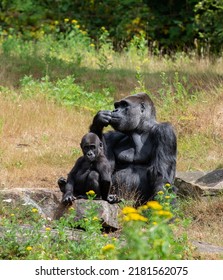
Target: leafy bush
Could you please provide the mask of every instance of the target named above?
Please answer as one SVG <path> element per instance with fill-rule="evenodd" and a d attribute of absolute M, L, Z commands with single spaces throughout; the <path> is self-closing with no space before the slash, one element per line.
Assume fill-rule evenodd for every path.
<path fill-rule="evenodd" d="M 89 207 L 84 218 L 80 220 L 76 220 L 76 214 L 75 209 L 71 207 L 66 215 L 55 221 L 49 221 L 42 219 L 36 208 L 31 208 L 27 206 L 19 211 L 5 206 L 3 202 L 1 209 L 2 217 L 0 225 L 5 229 L 0 240 L 0 259 L 107 259 L 130 259 L 134 260 L 151 259 L 183 259 L 186 255 L 188 249 L 187 244 L 187 236 L 182 236 L 176 237 L 174 231 L 177 227 L 177 221 L 173 220 L 174 214 L 172 210 L 171 202 L 174 196 L 171 190 L 171 186 L 166 185 L 163 192 L 158 194 L 157 201 L 150 201 L 145 205 L 135 208 L 131 206 L 125 206 L 121 211 L 120 216 L 121 232 L 116 237 L 103 232 L 101 222 L 98 216 L 97 205 L 91 203 L 95 196 L 93 191 L 88 191 Z M 83 230 L 76 231 L 77 226 Z M 24 227 L 20 223 L 27 225 Z"/>
<path fill-rule="evenodd" d="M 100 92 L 86 92 L 82 86 L 76 84 L 74 77 L 68 76 L 63 79 L 58 79 L 55 83 L 50 81 L 48 76 L 44 77 L 39 81 L 35 80 L 30 76 L 25 76 L 21 81 L 21 90 L 24 97 L 32 97 L 33 95 L 40 94 L 54 100 L 59 103 L 69 106 L 73 106 L 77 108 L 87 109 L 93 112 L 100 110 L 102 108 L 106 108 L 111 107 L 113 103 L 113 99 L 110 94 L 108 90 L 104 89 L 102 93 Z"/>

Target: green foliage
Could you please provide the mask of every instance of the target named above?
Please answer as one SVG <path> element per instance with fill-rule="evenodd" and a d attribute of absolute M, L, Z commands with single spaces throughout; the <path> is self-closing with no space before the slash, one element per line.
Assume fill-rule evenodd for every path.
<path fill-rule="evenodd" d="M 68 76 L 63 79 L 59 79 L 55 82 L 51 82 L 48 76 L 43 77 L 40 81 L 35 80 L 30 76 L 25 76 L 21 81 L 21 89 L 23 97 L 31 97 L 37 94 L 43 95 L 49 98 L 54 100 L 59 103 L 69 106 L 75 106 L 76 108 L 80 108 L 89 110 L 93 112 L 97 111 L 102 108 L 111 107 L 113 103 L 113 99 L 110 94 L 106 89 L 102 92 L 92 92 L 90 93 L 85 91 L 83 87 L 76 84 L 74 77 Z"/>
<path fill-rule="evenodd" d="M 198 51 L 200 55 L 205 55 L 211 53 L 217 55 L 221 54 L 223 45 L 223 31 L 222 27 L 223 9 L 223 0 L 203 0 L 199 1 L 195 7 L 196 16 L 195 17 L 195 21 L 197 25 L 198 29 L 197 40 L 198 38 L 197 45 Z"/>
<path fill-rule="evenodd" d="M 16 35 L 24 39 L 30 39 L 41 40 L 45 34 L 52 34 L 60 40 L 64 38 L 64 44 L 71 44 L 83 39 L 79 31 L 81 27 L 82 35 L 88 34 L 90 38 L 94 40 L 98 47 L 100 45 L 101 33 L 101 27 L 108 31 L 109 38 L 116 49 L 120 50 L 126 47 L 127 43 L 145 33 L 145 39 L 152 52 L 158 54 L 161 52 L 169 53 L 176 50 L 181 51 L 190 49 L 195 47 L 199 55 L 208 53 L 220 54 L 222 49 L 223 40 L 222 29 L 222 19 L 223 5 L 222 0 L 185 0 L 181 1 L 175 0 L 148 1 L 140 0 L 127 0 L 121 1 L 115 0 L 72 1 L 68 0 L 56 1 L 13 0 L 4 0 L 0 5 L 0 37 L 4 38 Z M 98 64 L 103 65 L 107 63 L 106 57 L 102 51 L 101 61 Z M 80 62 L 84 58 L 80 56 L 79 58 Z M 76 49 L 78 54 L 80 50 Z"/>
<path fill-rule="evenodd" d="M 162 84 L 162 88 L 159 90 L 159 94 L 162 102 L 162 106 L 167 109 L 172 107 L 173 104 L 177 104 L 181 106 L 183 108 L 188 106 L 188 103 L 193 102 L 197 97 L 197 93 L 195 92 L 191 93 L 190 85 L 187 80 L 187 77 L 185 76 L 180 77 L 178 72 L 175 72 L 172 80 L 167 76 L 165 72 L 162 72 L 161 75 Z"/>
<path fill-rule="evenodd" d="M 141 260 L 146 259 L 151 259 L 155 260 L 159 259 L 163 260 L 168 259 L 183 259 L 186 255 L 183 254 L 187 249 L 187 236 L 182 236 L 176 237 L 174 233 L 177 227 L 177 221 L 172 220 L 175 210 L 171 204 L 175 198 L 175 195 L 172 191 L 172 185 L 166 184 L 158 194 L 155 201 L 150 201 L 145 205 L 135 208 L 126 206 L 122 210 L 122 218 L 124 222 L 123 226 L 122 237 L 126 242 L 123 241 L 124 245 L 118 250 L 118 259 L 137 259 Z"/>
<path fill-rule="evenodd" d="M 107 30 L 103 27 L 101 29 L 102 32 L 99 38 L 99 44 L 98 61 L 98 65 L 101 71 L 106 71 L 113 66 L 112 65 L 111 61 L 109 61 L 109 56 L 111 57 L 113 53 L 113 47 L 110 39 L 109 38 L 109 34 Z"/>
<path fill-rule="evenodd" d="M 114 243 L 116 241 L 101 232 L 101 222 L 98 216 L 97 208 L 91 202 L 94 196 L 89 195 L 89 207 L 83 220 L 76 221 L 76 214 L 75 209 L 71 207 L 66 215 L 55 221 L 48 221 L 42 218 L 37 208 L 32 208 L 28 206 L 22 206 L 19 212 L 17 208 L 12 208 L 7 206 L 6 202 L 2 204 L 0 210 L 3 217 L 0 224 L 5 230 L 0 240 L 0 259 L 30 259 L 34 260 L 43 259 L 81 259 L 104 259 L 103 248 L 108 244 Z M 85 230 L 83 231 L 78 231 L 73 228 L 78 226 Z"/>
<path fill-rule="evenodd" d="M 51 221 L 43 219 L 40 214 L 38 209 L 22 205 L 20 209 L 14 204 L 12 208 L 11 202 L 2 201 L 0 207 L 0 213 L 2 217 L 0 224 L 4 229 L 0 242 L 0 259 L 31 259 L 35 260 L 46 259 L 78 259 L 82 260 L 87 259 L 97 260 L 104 259 L 136 259 L 140 260 L 145 259 L 182 259 L 188 256 L 187 236 L 185 235 L 176 237 L 174 232 L 178 226 L 177 221 L 170 221 L 173 216 L 170 204 L 173 198 L 170 185 L 165 185 L 163 193 L 158 194 L 160 201 L 151 201 L 144 205 L 137 208 L 126 206 L 122 209 L 120 216 L 120 223 L 122 228 L 118 239 L 103 233 L 101 221 L 98 216 L 98 210 L 97 205 L 92 202 L 96 194 L 92 191 L 88 191 L 88 206 L 85 212 L 85 216 L 82 220 L 76 218 L 76 212 L 74 208 L 70 207 L 65 215 L 58 220 Z M 79 231 L 75 230 L 78 226 Z"/>

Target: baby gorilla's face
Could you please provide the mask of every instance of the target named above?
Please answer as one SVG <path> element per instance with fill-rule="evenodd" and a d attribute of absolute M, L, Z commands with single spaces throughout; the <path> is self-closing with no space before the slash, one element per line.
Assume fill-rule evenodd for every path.
<path fill-rule="evenodd" d="M 102 143 L 96 134 L 92 133 L 87 133 L 82 139 L 81 144 L 81 148 L 84 155 L 87 161 L 92 162 L 96 160 L 101 153 L 102 151 Z"/>

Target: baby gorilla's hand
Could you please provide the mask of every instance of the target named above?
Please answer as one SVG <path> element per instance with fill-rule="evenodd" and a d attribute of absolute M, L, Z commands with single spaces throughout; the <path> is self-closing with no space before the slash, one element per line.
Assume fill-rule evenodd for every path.
<path fill-rule="evenodd" d="M 65 193 L 62 199 L 62 203 L 66 206 L 68 205 L 72 205 L 73 201 L 76 199 L 71 192 L 66 192 L 68 193 Z"/>

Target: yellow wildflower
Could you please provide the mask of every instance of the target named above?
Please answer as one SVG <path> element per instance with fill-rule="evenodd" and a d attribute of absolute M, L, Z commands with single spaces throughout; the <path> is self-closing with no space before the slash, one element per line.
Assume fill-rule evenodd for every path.
<path fill-rule="evenodd" d="M 156 194 L 161 195 L 165 194 L 164 193 L 163 191 L 160 191 Z"/>
<path fill-rule="evenodd" d="M 166 183 L 165 186 L 167 188 L 171 187 L 172 186 L 168 183 Z"/>
<path fill-rule="evenodd" d="M 134 208 L 129 206 L 127 206 L 123 208 L 122 211 L 123 214 L 137 213 L 137 209 Z"/>
<path fill-rule="evenodd" d="M 55 20 L 54 23 L 56 25 L 60 24 L 59 23 L 59 21 Z"/>
<path fill-rule="evenodd" d="M 108 251 L 116 249 L 114 248 L 116 247 L 112 244 L 109 244 L 105 245 L 102 249 L 103 252 L 107 252 Z"/>
<path fill-rule="evenodd" d="M 76 25 L 76 29 L 77 27 L 79 30 L 80 26 L 81 25 Z"/>
<path fill-rule="evenodd" d="M 124 217 L 124 221 L 140 221 L 147 222 L 148 220 L 147 218 L 143 216 L 138 213 L 129 213 L 128 215 Z"/>
<path fill-rule="evenodd" d="M 98 217 L 95 216 L 95 218 L 94 216 L 92 220 L 95 221 L 99 220 Z"/>
<path fill-rule="evenodd" d="M 157 225 L 157 222 L 155 221 L 151 224 L 156 225 Z"/>
<path fill-rule="evenodd" d="M 31 211 L 34 213 L 37 213 L 38 211 L 38 209 L 37 208 L 33 208 Z"/>
<path fill-rule="evenodd" d="M 156 212 L 158 213 L 157 214 L 161 216 L 164 216 L 168 218 L 171 218 L 173 215 L 170 211 L 160 210 Z"/>
<path fill-rule="evenodd" d="M 66 18 L 65 17 L 64 22 L 69 22 L 69 20 L 70 19 Z"/>
<path fill-rule="evenodd" d="M 90 45 L 91 47 L 95 47 L 95 44 L 91 43 Z"/>
<path fill-rule="evenodd" d="M 95 194 L 96 193 L 92 190 L 89 191 L 85 193 L 89 196 L 94 196 Z"/>
<path fill-rule="evenodd" d="M 27 246 L 26 249 L 27 251 L 31 251 L 32 249 L 32 247 L 31 246 Z"/>
<path fill-rule="evenodd" d="M 166 199 L 170 199 L 170 196 L 165 196 Z"/>
<path fill-rule="evenodd" d="M 46 227 L 45 229 L 46 231 L 50 231 L 52 229 L 50 227 Z"/>
<path fill-rule="evenodd" d="M 152 209 L 155 210 L 161 210 L 162 209 L 162 205 L 160 205 L 160 203 L 156 201 L 149 201 L 148 203 L 147 201 L 147 206 Z"/>
<path fill-rule="evenodd" d="M 76 24 L 78 21 L 74 19 L 70 22 L 73 24 Z"/>
<path fill-rule="evenodd" d="M 140 212 L 148 209 L 148 206 L 146 205 L 141 205 L 143 206 L 140 206 L 136 209 Z"/>
<path fill-rule="evenodd" d="M 10 216 L 12 217 L 16 215 L 12 213 Z"/>

